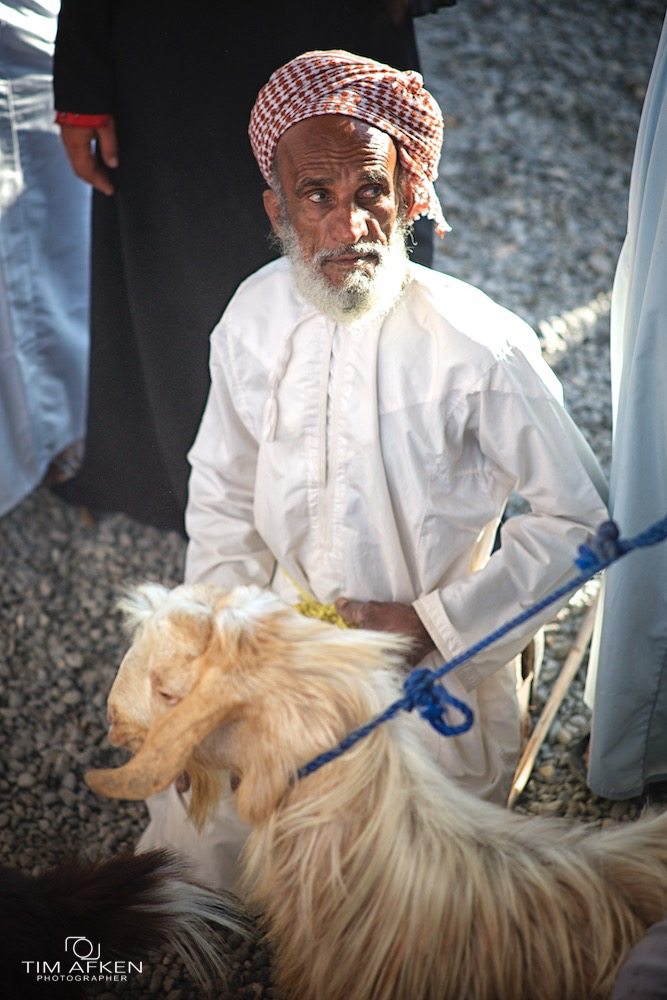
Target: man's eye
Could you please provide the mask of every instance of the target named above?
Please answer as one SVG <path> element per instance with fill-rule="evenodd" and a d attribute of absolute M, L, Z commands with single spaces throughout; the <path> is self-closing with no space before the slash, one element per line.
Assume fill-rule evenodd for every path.
<path fill-rule="evenodd" d="M 365 200 L 376 200 L 384 195 L 384 188 L 379 184 L 372 184 L 374 185 L 369 185 L 363 189 L 360 193 L 361 198 Z"/>
<path fill-rule="evenodd" d="M 323 203 L 326 199 L 326 192 L 318 190 L 310 193 L 308 196 L 309 201 L 316 203 Z"/>

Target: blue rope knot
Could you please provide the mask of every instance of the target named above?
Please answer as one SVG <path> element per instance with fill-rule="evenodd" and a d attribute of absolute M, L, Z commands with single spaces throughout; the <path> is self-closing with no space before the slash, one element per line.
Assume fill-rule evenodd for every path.
<path fill-rule="evenodd" d="M 587 543 L 579 546 L 578 553 L 575 563 L 578 568 L 592 573 L 598 569 L 603 569 L 610 563 L 618 559 L 629 550 L 627 543 L 621 540 L 618 527 L 613 520 L 607 520 L 600 525 L 594 537 Z"/>
<path fill-rule="evenodd" d="M 442 735 L 453 736 L 466 732 L 473 725 L 473 714 L 469 706 L 449 694 L 443 685 L 436 683 L 444 674 L 456 668 L 557 600 L 577 589 L 621 556 L 636 549 L 652 545 L 667 539 L 667 515 L 633 538 L 624 541 L 619 538 L 619 530 L 613 521 L 604 522 L 590 542 L 579 547 L 579 556 L 574 560 L 582 572 L 574 579 L 564 584 L 434 671 L 423 668 L 413 671 L 404 682 L 405 696 L 391 705 L 381 714 L 347 736 L 338 746 L 316 758 L 296 772 L 296 777 L 303 778 L 328 762 L 335 759 L 377 727 L 393 718 L 401 710 L 412 711 L 416 706 L 420 714 Z M 464 718 L 458 725 L 449 725 L 443 718 L 449 707 L 456 709 Z"/>
<path fill-rule="evenodd" d="M 453 736 L 461 734 L 469 730 L 473 724 L 474 716 L 469 706 L 450 694 L 439 680 L 434 672 L 426 668 L 421 668 L 413 671 L 404 681 L 405 698 L 403 703 L 406 710 L 411 711 L 416 707 L 421 717 L 427 720 L 436 731 L 445 736 Z M 444 719 L 451 706 L 463 715 L 463 721 L 455 725 L 451 725 Z"/>

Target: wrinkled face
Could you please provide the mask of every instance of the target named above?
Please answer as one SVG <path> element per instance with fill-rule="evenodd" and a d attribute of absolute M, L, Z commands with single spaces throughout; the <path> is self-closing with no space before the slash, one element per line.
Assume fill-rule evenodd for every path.
<path fill-rule="evenodd" d="M 392 139 L 382 131 L 346 116 L 322 115 L 292 125 L 280 139 L 276 150 L 275 171 L 279 185 L 276 191 L 265 191 L 265 205 L 274 229 L 291 264 L 296 284 L 306 299 L 337 321 L 355 320 L 372 311 L 387 313 L 402 289 L 407 269 L 404 217 L 408 206 L 402 202 L 398 153 Z"/>
<path fill-rule="evenodd" d="M 310 260 L 321 251 L 339 251 L 360 242 L 368 242 L 386 246 L 397 219 L 399 206 L 398 181 L 399 173 L 396 146 L 386 133 L 347 116 L 323 115 L 304 120 L 291 127 L 279 140 L 276 153 L 276 167 L 283 192 L 288 217 L 297 234 L 305 259 Z M 346 252 L 322 261 L 322 274 L 334 285 L 341 285 L 352 270 L 359 269 L 371 275 L 377 265 L 377 255 Z M 275 193 L 268 191 L 267 210 L 278 233 L 280 228 L 280 220 L 274 219 Z"/>

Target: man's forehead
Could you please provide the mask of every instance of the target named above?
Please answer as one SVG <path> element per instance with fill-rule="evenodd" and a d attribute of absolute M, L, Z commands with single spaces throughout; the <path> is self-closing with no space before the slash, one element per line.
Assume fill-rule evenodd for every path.
<path fill-rule="evenodd" d="M 392 138 L 386 133 L 371 125 L 347 116 L 337 115 L 320 115 L 303 120 L 293 125 L 282 135 L 277 144 L 275 161 L 281 180 L 285 181 L 284 173 L 289 173 L 293 180 L 295 174 L 301 175 L 315 173 L 324 176 L 342 166 L 348 166 L 377 171 L 385 170 L 393 175 L 398 159 L 396 147 Z"/>

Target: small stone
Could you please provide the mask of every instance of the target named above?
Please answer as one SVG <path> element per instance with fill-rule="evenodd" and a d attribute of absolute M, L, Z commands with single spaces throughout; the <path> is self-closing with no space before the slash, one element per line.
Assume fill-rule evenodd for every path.
<path fill-rule="evenodd" d="M 70 771 L 63 777 L 62 782 L 62 787 L 66 788 L 74 792 L 78 787 L 79 783 L 74 773 Z"/>
<path fill-rule="evenodd" d="M 561 813 L 563 804 L 559 799 L 551 800 L 542 803 L 541 813 L 544 815 L 551 815 Z"/>
<path fill-rule="evenodd" d="M 60 800 L 69 808 L 73 808 L 77 806 L 78 798 L 75 792 L 66 787 L 61 787 L 60 792 Z"/>
<path fill-rule="evenodd" d="M 553 782 L 556 774 L 556 770 L 553 764 L 549 763 L 550 764 L 545 764 L 538 768 L 538 772 L 545 781 L 549 783 Z"/>
<path fill-rule="evenodd" d="M 148 991 L 150 995 L 157 995 L 161 991 L 163 979 L 163 973 L 156 969 L 153 974 L 150 981 Z"/>
<path fill-rule="evenodd" d="M 616 801 L 612 806 L 610 810 L 610 816 L 614 819 L 619 820 L 627 816 L 629 809 L 629 804 L 625 801 Z"/>

